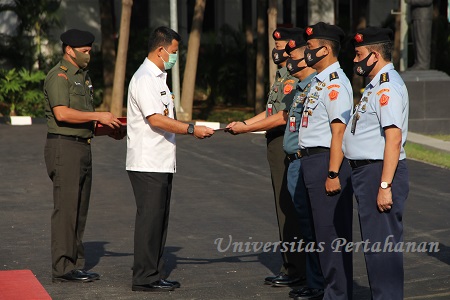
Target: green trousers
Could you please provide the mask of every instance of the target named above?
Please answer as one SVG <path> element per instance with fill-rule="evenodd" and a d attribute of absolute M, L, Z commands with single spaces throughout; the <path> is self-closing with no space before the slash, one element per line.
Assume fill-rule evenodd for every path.
<path fill-rule="evenodd" d="M 92 176 L 92 160 L 90 144 L 78 141 L 74 141 L 62 139 L 47 139 L 44 152 L 46 165 L 48 174 L 53 183 L 53 193 L 54 207 L 51 219 L 51 243 L 52 273 L 53 277 L 61 276 L 75 269 L 83 269 L 85 263 L 84 248 L 82 241 L 85 228 L 88 211 L 91 188 Z"/>

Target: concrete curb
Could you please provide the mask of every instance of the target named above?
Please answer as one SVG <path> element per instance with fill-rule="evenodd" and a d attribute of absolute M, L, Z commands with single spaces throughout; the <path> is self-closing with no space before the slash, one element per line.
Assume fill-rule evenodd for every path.
<path fill-rule="evenodd" d="M 415 143 L 431 148 L 438 150 L 443 151 L 450 153 L 450 142 L 441 140 L 427 136 L 416 133 L 410 132 L 408 132 L 407 141 L 409 141 L 413 143 Z"/>

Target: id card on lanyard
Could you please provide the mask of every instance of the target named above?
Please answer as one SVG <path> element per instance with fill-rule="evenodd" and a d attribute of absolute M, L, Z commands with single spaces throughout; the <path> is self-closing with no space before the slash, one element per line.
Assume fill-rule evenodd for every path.
<path fill-rule="evenodd" d="M 268 110 L 268 116 L 271 116 L 273 113 L 273 104 L 269 103 L 267 106 Z"/>
<path fill-rule="evenodd" d="M 302 127 L 306 127 L 304 128 L 308 127 L 308 116 L 309 118 L 308 110 L 304 110 L 302 118 Z"/>
<path fill-rule="evenodd" d="M 296 118 L 295 116 L 291 116 L 289 119 L 289 131 L 291 132 L 295 132 L 296 130 Z"/>

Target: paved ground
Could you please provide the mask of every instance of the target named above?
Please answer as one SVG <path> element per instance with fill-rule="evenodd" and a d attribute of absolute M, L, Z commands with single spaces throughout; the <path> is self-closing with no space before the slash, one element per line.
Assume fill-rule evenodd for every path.
<path fill-rule="evenodd" d="M 263 136 L 253 134 L 234 136 L 221 133 L 202 141 L 186 136 L 178 136 L 178 172 L 175 177 L 170 225 L 166 251 L 167 268 L 171 279 L 182 281 L 182 288 L 167 294 L 148 294 L 131 291 L 131 273 L 135 206 L 130 185 L 124 166 L 126 142 L 102 137 L 96 137 L 92 145 L 94 160 L 94 179 L 88 223 L 84 240 L 88 259 L 86 267 L 102 274 L 99 282 L 85 284 L 51 283 L 50 262 L 50 216 L 52 208 L 51 183 L 46 174 L 43 156 L 46 126 L 40 125 L 18 126 L 0 125 L 0 270 L 31 269 L 53 299 L 271 299 L 287 299 L 289 289 L 264 286 L 261 279 L 278 270 L 280 262 L 279 253 L 220 251 L 214 241 L 223 237 L 223 245 L 231 238 L 233 242 L 277 242 L 277 230 L 267 162 L 265 158 L 265 140 Z M 411 189 L 404 219 L 406 241 L 425 242 L 439 242 L 440 253 L 405 253 L 405 299 L 450 299 L 450 184 L 450 171 L 409 160 Z M 363 300 L 370 298 L 362 253 L 354 253 L 354 299 Z M 360 240 L 357 219 L 355 214 L 354 241 Z"/>

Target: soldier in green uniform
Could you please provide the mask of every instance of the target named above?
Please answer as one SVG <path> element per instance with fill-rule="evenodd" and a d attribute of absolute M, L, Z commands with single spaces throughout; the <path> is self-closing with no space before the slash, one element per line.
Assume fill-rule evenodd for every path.
<path fill-rule="evenodd" d="M 302 238 L 297 214 L 287 187 L 287 171 L 289 162 L 283 149 L 283 138 L 286 125 L 285 112 L 291 106 L 295 92 L 298 79 L 290 75 L 286 67 L 286 61 L 289 57 L 285 52 L 285 47 L 288 41 L 298 35 L 302 34 L 302 28 L 277 28 L 272 34 L 275 41 L 275 47 L 272 51 L 273 62 L 278 66 L 274 83 L 269 93 L 265 111 L 243 122 L 233 122 L 227 125 L 229 132 L 235 134 L 259 131 L 266 131 L 267 145 L 267 157 L 270 167 L 280 239 L 284 243 L 297 242 Z M 288 252 L 282 252 L 283 264 L 278 275 L 265 277 L 265 284 L 284 287 L 298 285 L 304 282 L 306 265 L 304 252 Z"/>
<path fill-rule="evenodd" d="M 46 104 L 46 115 L 48 130 L 44 154 L 48 174 L 53 183 L 53 191 L 54 207 L 51 219 L 52 282 L 68 281 L 79 282 L 87 282 L 99 279 L 99 274 L 83 270 L 85 262 L 84 249 L 82 242 L 87 216 L 90 196 L 92 176 L 92 167 L 90 143 L 93 136 L 95 121 L 112 128 L 118 128 L 122 125 L 115 116 L 108 112 L 95 112 L 93 104 L 93 88 L 91 80 L 86 69 L 90 59 L 91 47 L 95 37 L 89 32 L 72 29 L 63 33 L 60 38 L 62 42 L 63 57 L 61 61 L 49 71 L 45 80 L 44 89 Z M 119 139 L 124 136 L 114 136 Z"/>

